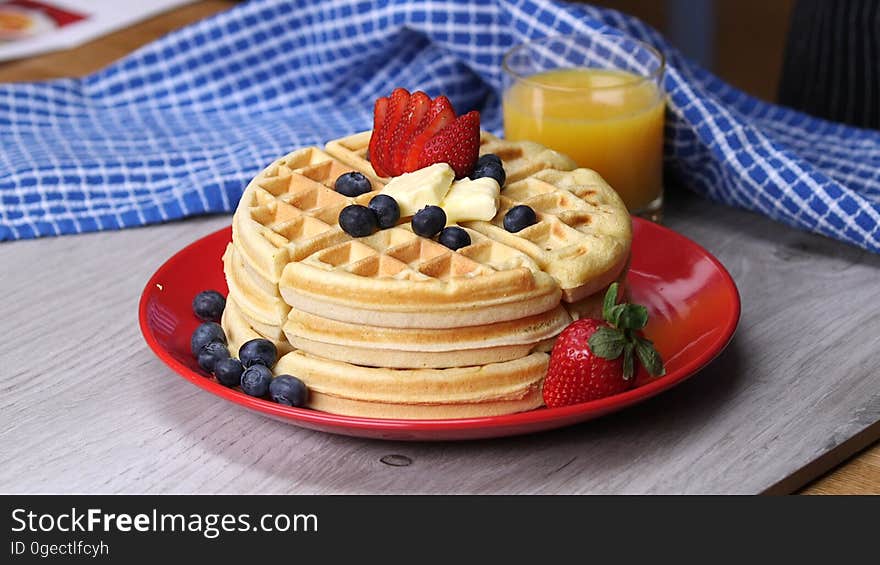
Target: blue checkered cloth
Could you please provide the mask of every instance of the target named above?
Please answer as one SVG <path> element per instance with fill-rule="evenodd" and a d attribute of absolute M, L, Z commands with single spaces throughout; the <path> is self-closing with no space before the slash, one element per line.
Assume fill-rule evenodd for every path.
<path fill-rule="evenodd" d="M 260 0 L 247 3 L 164 37 L 96 74 L 81 79 L 0 85 L 0 241 L 146 225 L 193 215 L 233 211 L 246 183 L 270 161 L 298 146 L 316 144 L 371 127 L 373 101 L 397 86 L 447 94 L 458 110 L 480 109 L 485 128 L 500 133 L 501 56 L 514 44 L 549 34 L 605 32 L 626 34 L 657 46 L 668 58 L 666 81 L 670 111 L 666 133 L 666 166 L 679 182 L 714 200 L 761 213 L 793 226 L 880 253 L 880 133 L 823 121 L 748 97 L 685 59 L 648 26 L 615 11 L 548 0 L 447 1 L 439 0 L 338 0 L 308 1 Z"/>

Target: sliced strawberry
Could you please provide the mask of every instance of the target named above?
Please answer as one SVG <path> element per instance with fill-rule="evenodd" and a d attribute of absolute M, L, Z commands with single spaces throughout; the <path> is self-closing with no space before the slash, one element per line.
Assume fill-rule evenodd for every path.
<path fill-rule="evenodd" d="M 371 159 L 375 167 L 377 162 L 384 173 L 380 176 L 394 176 L 394 171 L 391 160 L 393 137 L 399 123 L 403 117 L 409 104 L 410 94 L 406 89 L 396 88 L 389 98 L 389 102 L 385 117 L 379 135 L 379 139 L 377 148 L 378 154 L 374 156 L 371 151 Z"/>
<path fill-rule="evenodd" d="M 393 171 L 392 175 L 396 176 L 403 173 L 403 164 L 406 154 L 415 134 L 425 127 L 424 121 L 429 111 L 432 102 L 429 96 L 420 90 L 411 95 L 409 104 L 403 118 L 399 123 L 393 138 L 390 152 Z"/>
<path fill-rule="evenodd" d="M 480 114 L 476 111 L 472 111 L 457 118 L 427 141 L 420 153 L 418 168 L 422 168 L 436 163 L 447 162 L 454 170 L 458 179 L 467 176 L 473 169 L 478 157 L 480 141 Z"/>
<path fill-rule="evenodd" d="M 389 97 L 382 97 L 377 99 L 374 108 L 374 119 L 372 133 L 369 144 L 369 152 L 373 168 L 377 175 L 383 177 L 388 176 L 386 172 L 375 162 L 375 158 L 379 153 L 379 134 L 386 118 L 389 102 Z"/>
<path fill-rule="evenodd" d="M 423 120 L 424 126 L 414 134 L 413 140 L 408 147 L 401 172 L 411 172 L 420 168 L 420 158 L 425 144 L 436 134 L 442 130 L 454 120 L 456 116 L 451 104 L 447 98 L 442 95 L 432 101 L 430 110 Z"/>

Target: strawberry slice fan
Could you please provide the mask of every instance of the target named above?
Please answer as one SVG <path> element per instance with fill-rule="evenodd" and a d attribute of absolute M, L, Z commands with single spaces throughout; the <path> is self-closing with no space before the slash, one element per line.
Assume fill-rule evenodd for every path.
<path fill-rule="evenodd" d="M 449 100 L 442 95 L 432 100 L 426 93 L 420 91 L 410 94 L 406 89 L 396 88 L 389 97 L 379 98 L 375 103 L 373 132 L 369 145 L 370 160 L 376 173 L 383 177 L 391 177 L 414 171 L 436 163 L 447 162 L 454 170 L 457 178 L 463 178 L 471 172 L 478 158 L 480 133 L 480 112 L 472 111 L 460 116 L 456 115 Z"/>

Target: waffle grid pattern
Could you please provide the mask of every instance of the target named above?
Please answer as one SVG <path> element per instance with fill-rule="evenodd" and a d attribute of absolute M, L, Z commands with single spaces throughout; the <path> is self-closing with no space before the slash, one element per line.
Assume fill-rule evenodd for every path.
<path fill-rule="evenodd" d="M 363 238 L 351 238 L 336 224 L 340 209 L 353 202 L 367 204 L 383 186 L 384 179 L 373 180 L 373 191 L 353 199 L 332 190 L 336 177 L 353 169 L 349 163 L 359 163 L 365 175 L 375 178 L 366 156 L 369 131 L 328 142 L 324 150 L 304 147 L 276 161 L 251 182 L 234 217 L 233 241 L 224 260 L 230 295 L 241 318 L 260 334 L 284 345 L 285 338 L 314 353 L 315 345 L 288 332 L 297 324 L 288 320 L 288 312 L 310 314 L 334 323 L 349 323 L 395 336 L 402 350 L 418 351 L 419 343 L 406 341 L 415 333 L 404 328 L 454 328 L 485 324 L 487 340 L 492 332 L 488 325 L 540 315 L 554 321 L 561 293 L 570 303 L 581 299 L 566 295 L 566 289 L 584 285 L 585 295 L 597 291 L 586 283 L 605 286 L 622 272 L 629 249 L 629 217 L 619 198 L 595 172 L 586 169 L 558 170 L 549 166 L 572 167 L 570 160 L 537 144 L 502 141 L 484 132 L 481 152 L 496 151 L 505 157 L 505 170 L 530 172 L 530 176 L 504 186 L 500 199 L 502 206 L 491 222 L 465 222 L 472 243 L 454 252 L 435 241 L 415 235 L 406 217 L 396 226 Z M 530 203 L 541 215 L 538 223 L 514 235 L 499 227 L 507 209 L 519 203 Z M 323 331 L 317 349 L 338 348 L 329 356 L 338 357 L 343 343 Z M 431 364 L 462 362 L 451 350 L 415 362 Z M 345 351 L 345 359 L 367 358 L 375 365 L 377 356 L 367 345 L 363 352 Z M 528 354 L 532 348 L 518 348 L 486 354 L 501 357 Z M 516 339 L 517 325 L 501 331 L 505 339 Z M 612 223 L 605 233 L 600 229 L 608 218 L 618 220 L 616 232 Z M 413 357 L 395 359 L 394 363 L 413 363 Z M 554 336 L 541 334 L 532 345 Z M 593 270 L 579 269 L 582 258 Z"/>
<path fill-rule="evenodd" d="M 338 176 L 352 169 L 317 148 L 305 148 L 291 153 L 275 162 L 254 179 L 244 194 L 234 221 L 233 241 L 224 260 L 230 298 L 235 304 L 239 315 L 258 333 L 282 345 L 287 341 L 281 329 L 291 308 L 281 299 L 278 283 L 283 267 L 290 261 L 300 260 L 317 251 L 327 248 L 349 237 L 339 228 L 337 220 L 340 210 L 354 200 L 338 193 L 332 187 Z M 377 189 L 383 185 L 379 180 L 371 180 Z"/>
<path fill-rule="evenodd" d="M 233 240 L 223 260 L 230 291 L 223 323 L 233 345 L 256 334 L 273 340 L 283 354 L 275 371 L 292 372 L 305 380 L 311 390 L 310 405 L 316 409 L 348 414 L 411 418 L 480 416 L 529 410 L 542 405 L 541 386 L 553 340 L 576 314 L 559 305 L 563 295 L 553 265 L 577 263 L 568 248 L 575 247 L 579 255 L 603 261 L 590 239 L 604 212 L 625 222 L 617 233 L 609 229 L 608 239 L 623 241 L 620 260 L 626 261 L 631 236 L 628 213 L 619 197 L 593 171 L 552 169 L 553 163 L 570 169 L 569 160 L 539 145 L 509 143 L 484 135 L 483 153 L 490 149 L 506 157 L 504 169 L 531 175 L 505 186 L 500 199 L 506 207 L 528 201 L 539 210 L 541 220 L 522 235 L 467 228 L 472 244 L 453 251 L 431 239 L 415 235 L 407 217 L 396 226 L 362 238 L 351 238 L 336 224 L 340 209 L 354 201 L 366 205 L 383 185 L 381 178 L 373 181 L 373 191 L 353 199 L 332 190 L 336 177 L 360 165 L 367 176 L 375 174 L 364 157 L 369 136 L 362 133 L 329 142 L 324 149 L 302 148 L 273 163 L 250 183 L 234 216 Z M 540 265 L 513 242 L 528 242 L 548 264 Z M 591 272 L 580 271 L 580 284 L 595 278 Z M 617 257 L 606 266 L 618 278 Z M 507 208 L 501 208 L 492 222 L 499 223 Z M 490 222 L 473 222 L 475 229 L 484 225 L 499 229 Z"/>
<path fill-rule="evenodd" d="M 525 141 L 505 141 L 483 131 L 480 154 L 494 153 L 503 160 L 507 179 L 499 200 L 499 211 L 491 221 L 472 221 L 463 223 L 464 227 L 506 247 L 515 249 L 526 255 L 542 270 L 553 276 L 564 290 L 576 289 L 615 264 L 616 260 L 628 254 L 629 229 L 620 225 L 625 214 L 621 200 L 598 174 L 588 169 L 575 169 L 576 164 L 567 157 L 536 143 Z M 327 150 L 342 161 L 355 162 L 364 158 L 369 138 L 364 132 L 328 143 Z M 536 211 L 539 222 L 516 233 L 510 233 L 503 226 L 504 215 L 510 208 L 521 204 L 528 205 Z M 470 247 L 460 250 L 461 254 L 470 255 Z M 613 257 L 601 256 L 602 251 Z"/>

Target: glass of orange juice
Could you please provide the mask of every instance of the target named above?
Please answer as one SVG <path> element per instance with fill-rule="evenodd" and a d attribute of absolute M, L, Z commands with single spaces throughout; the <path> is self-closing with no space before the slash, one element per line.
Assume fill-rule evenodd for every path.
<path fill-rule="evenodd" d="M 663 199 L 662 165 L 665 100 L 662 84 L 665 63 L 662 54 L 648 44 L 626 37 L 602 34 L 579 36 L 550 36 L 514 47 L 503 57 L 505 84 L 503 107 L 505 138 L 512 140 L 533 140 L 570 156 L 581 166 L 596 170 L 619 194 L 632 214 L 659 221 L 662 215 Z"/>

